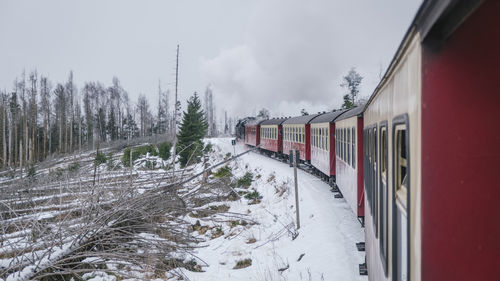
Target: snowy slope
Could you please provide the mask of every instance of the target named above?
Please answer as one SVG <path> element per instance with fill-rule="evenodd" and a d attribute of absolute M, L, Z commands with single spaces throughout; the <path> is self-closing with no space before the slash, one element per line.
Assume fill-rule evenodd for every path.
<path fill-rule="evenodd" d="M 364 241 L 363 229 L 344 199 L 335 199 L 328 185 L 317 178 L 303 171 L 298 170 L 301 224 L 296 240 L 292 240 L 295 218 L 295 204 L 293 184 L 293 169 L 286 164 L 251 151 L 232 164 L 234 172 L 241 175 L 246 171 L 250 171 L 255 175 L 261 175 L 253 183 L 250 189 L 255 189 L 263 196 L 261 204 L 249 205 L 245 198 L 229 203 L 229 212 L 248 215 L 249 221 L 256 221 L 255 225 L 233 227 L 223 224 L 219 226 L 226 234 L 218 238 L 206 241 L 196 254 L 207 266 L 202 267 L 203 272 L 183 271 L 190 280 L 365 280 L 368 278 L 359 275 L 357 265 L 364 262 L 364 253 L 356 250 L 355 242 Z M 212 144 L 225 152 L 233 152 L 230 139 L 211 139 Z M 252 258 L 252 265 L 242 269 L 233 269 L 237 261 Z M 236 153 L 244 151 L 248 149 L 239 143 L 236 148 Z M 275 189 L 285 186 L 287 191 L 280 196 Z M 255 243 L 247 244 L 251 238 L 255 238 Z M 302 259 L 297 261 L 303 253 Z"/>

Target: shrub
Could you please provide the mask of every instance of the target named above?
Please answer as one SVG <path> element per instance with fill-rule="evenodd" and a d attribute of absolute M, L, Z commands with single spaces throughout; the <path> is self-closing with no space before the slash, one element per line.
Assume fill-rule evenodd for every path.
<path fill-rule="evenodd" d="M 34 164 L 30 165 L 27 173 L 27 177 L 31 179 L 35 179 L 34 178 L 36 174 L 36 170 L 34 165 L 32 165 Z"/>
<path fill-rule="evenodd" d="M 239 269 L 248 267 L 252 265 L 252 260 L 248 258 L 248 259 L 241 260 L 237 261 L 237 262 L 234 268 L 232 269 Z"/>
<path fill-rule="evenodd" d="M 94 160 L 94 164 L 97 166 L 99 166 L 99 165 L 107 162 L 107 158 L 105 154 L 101 152 L 97 152 L 96 156 Z"/>
<path fill-rule="evenodd" d="M 67 169 L 70 172 L 75 172 L 75 171 L 79 170 L 80 167 L 80 163 L 78 162 L 74 162 L 70 164 Z"/>
<path fill-rule="evenodd" d="M 255 191 L 249 193 L 244 196 L 246 199 L 253 200 L 258 200 L 262 199 L 262 197 L 259 192 L 255 190 Z"/>
<path fill-rule="evenodd" d="M 171 153 L 170 152 L 172 145 L 171 143 L 167 142 L 163 142 L 158 145 L 158 153 L 160 157 L 164 160 L 167 160 L 170 156 Z"/>
<path fill-rule="evenodd" d="M 214 146 L 210 143 L 207 143 L 204 148 L 203 151 L 203 152 L 207 153 L 212 151 L 213 147 Z"/>
<path fill-rule="evenodd" d="M 215 174 L 214 172 L 214 176 L 218 178 L 223 178 L 232 176 L 232 171 L 231 167 L 227 166 L 225 166 L 220 168 L 219 168 Z"/>
<path fill-rule="evenodd" d="M 149 154 L 154 156 L 158 156 L 158 150 L 152 145 L 146 145 L 142 146 L 136 147 L 132 150 L 132 161 L 133 161 L 137 160 L 140 156 L 145 155 L 149 152 Z M 122 162 L 124 166 L 130 166 L 130 152 L 131 148 L 127 147 L 124 151 L 124 153 L 122 158 Z"/>
<path fill-rule="evenodd" d="M 253 180 L 253 174 L 250 172 L 246 172 L 244 176 L 237 181 L 237 186 L 245 187 L 249 187 L 251 184 Z"/>

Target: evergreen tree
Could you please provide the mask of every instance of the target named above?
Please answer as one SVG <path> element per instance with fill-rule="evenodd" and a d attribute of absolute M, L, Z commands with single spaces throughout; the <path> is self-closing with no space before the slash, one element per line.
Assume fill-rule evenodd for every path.
<path fill-rule="evenodd" d="M 196 157 L 202 155 L 203 145 L 202 139 L 207 134 L 208 125 L 205 114 L 201 108 L 201 103 L 196 91 L 193 96 L 191 96 L 187 102 L 188 103 L 187 110 L 183 112 L 183 118 L 178 135 L 177 152 L 180 158 L 180 162 L 183 167 L 190 164 L 196 160 Z"/>

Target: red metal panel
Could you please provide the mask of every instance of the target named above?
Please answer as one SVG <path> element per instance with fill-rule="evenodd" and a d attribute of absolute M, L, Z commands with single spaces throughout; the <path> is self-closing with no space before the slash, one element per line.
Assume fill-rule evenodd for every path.
<path fill-rule="evenodd" d="M 283 150 L 283 146 L 282 148 L 283 143 L 282 132 L 282 125 L 278 125 L 278 149 L 277 147 L 278 152 L 282 152 Z"/>
<path fill-rule="evenodd" d="M 255 146 L 259 145 L 260 135 L 260 126 L 258 125 L 248 125 L 246 126 L 245 127 L 245 144 L 253 146 Z"/>
<path fill-rule="evenodd" d="M 280 125 L 278 126 L 273 126 L 273 128 L 278 128 L 278 139 L 267 139 L 263 138 L 260 140 L 261 146 L 262 149 L 278 153 L 283 151 L 282 146 L 283 146 L 282 141 L 282 132 L 281 134 L 282 126 Z"/>
<path fill-rule="evenodd" d="M 329 149 L 328 154 L 329 152 L 329 157 L 330 163 L 329 161 L 330 169 L 330 175 L 335 175 L 336 173 L 336 168 L 335 149 L 335 141 L 334 137 L 335 131 L 335 123 L 333 122 L 329 124 L 329 135 L 330 133 L 329 142 Z"/>
<path fill-rule="evenodd" d="M 422 70 L 422 183 L 421 187 L 422 209 L 422 280 L 499 280 L 500 256 L 500 229 L 498 203 L 500 196 L 500 184 L 498 178 L 500 163 L 500 125 L 499 121 L 500 89 L 500 1 L 486 1 L 468 17 L 439 50 L 431 49 L 424 46 Z"/>
<path fill-rule="evenodd" d="M 311 161 L 311 150 L 310 133 L 310 124 L 305 124 L 305 160 Z"/>
<path fill-rule="evenodd" d="M 357 213 L 358 217 L 364 216 L 364 189 L 363 185 L 364 181 L 364 166 L 363 157 L 364 153 L 363 148 L 363 128 L 364 126 L 363 117 L 359 117 L 357 121 L 357 141 L 356 139 L 357 145 L 357 161 L 356 165 L 357 169 L 357 186 L 358 202 L 358 206 Z"/>
<path fill-rule="evenodd" d="M 300 154 L 300 158 L 301 160 L 305 160 L 306 154 L 306 146 L 305 144 L 289 141 L 283 141 L 283 148 L 282 152 L 286 154 L 289 154 L 289 152 L 291 149 L 295 149 L 299 150 Z"/>

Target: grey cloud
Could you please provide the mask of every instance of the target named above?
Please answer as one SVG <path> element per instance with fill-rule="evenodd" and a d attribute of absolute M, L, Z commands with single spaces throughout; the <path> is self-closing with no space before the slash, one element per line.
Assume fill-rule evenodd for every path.
<path fill-rule="evenodd" d="M 293 115 L 298 114 L 301 107 L 308 106 L 310 111 L 329 110 L 340 105 L 343 92 L 339 85 L 342 77 L 352 66 L 356 67 L 366 79 L 361 94 L 367 96 L 376 84 L 381 63 L 386 67 L 391 58 L 419 5 L 419 1 L 345 1 L 319 0 L 315 1 L 283 0 L 259 1 L 257 9 L 250 19 L 243 44 L 222 50 L 215 58 L 204 60 L 201 66 L 202 77 L 213 85 L 219 105 L 227 108 L 234 113 L 250 112 L 256 108 L 267 107 L 275 114 Z"/>

